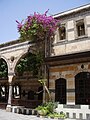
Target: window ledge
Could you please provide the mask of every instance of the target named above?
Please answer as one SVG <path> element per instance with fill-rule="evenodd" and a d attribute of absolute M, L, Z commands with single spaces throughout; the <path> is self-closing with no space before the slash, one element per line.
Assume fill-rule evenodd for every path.
<path fill-rule="evenodd" d="M 88 38 L 88 36 L 87 35 L 83 35 L 81 36 L 77 36 L 76 40 L 77 39 Z"/>
<path fill-rule="evenodd" d="M 57 43 L 61 43 L 66 41 L 66 39 L 62 39 L 64 40 L 58 40 Z"/>

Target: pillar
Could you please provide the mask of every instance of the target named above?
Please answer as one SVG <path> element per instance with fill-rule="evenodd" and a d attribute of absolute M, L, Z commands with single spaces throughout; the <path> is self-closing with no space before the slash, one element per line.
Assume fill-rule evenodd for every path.
<path fill-rule="evenodd" d="M 74 77 L 72 78 L 68 78 L 67 83 L 67 104 L 70 105 L 75 105 L 75 82 Z"/>
<path fill-rule="evenodd" d="M 8 103 L 6 109 L 6 110 L 10 112 L 11 110 L 11 105 L 12 93 L 12 83 L 13 75 L 10 75 L 8 76 L 9 88 L 8 101 Z"/>

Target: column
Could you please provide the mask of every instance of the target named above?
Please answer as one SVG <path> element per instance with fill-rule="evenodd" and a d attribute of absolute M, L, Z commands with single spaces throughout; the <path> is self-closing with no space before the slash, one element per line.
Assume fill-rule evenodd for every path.
<path fill-rule="evenodd" d="M 11 105 L 12 93 L 12 83 L 13 75 L 10 75 L 8 76 L 9 88 L 8 101 L 8 103 L 6 109 L 6 110 L 10 112 L 11 110 Z"/>
<path fill-rule="evenodd" d="M 68 78 L 67 83 L 67 104 L 70 105 L 75 105 L 75 84 L 74 75 L 73 78 Z"/>

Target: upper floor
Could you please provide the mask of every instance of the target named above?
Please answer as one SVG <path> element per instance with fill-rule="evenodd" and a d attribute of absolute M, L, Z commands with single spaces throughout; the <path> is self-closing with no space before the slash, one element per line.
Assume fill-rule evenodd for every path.
<path fill-rule="evenodd" d="M 90 4 L 87 5 L 83 6 L 82 6 L 78 8 L 77 8 L 67 11 L 54 15 L 54 18 L 58 19 L 59 21 L 60 19 L 60 27 L 58 27 L 56 32 L 55 34 L 55 38 L 51 45 L 51 49 L 50 50 L 51 56 L 57 56 L 67 54 L 77 53 L 79 52 L 90 51 Z"/>

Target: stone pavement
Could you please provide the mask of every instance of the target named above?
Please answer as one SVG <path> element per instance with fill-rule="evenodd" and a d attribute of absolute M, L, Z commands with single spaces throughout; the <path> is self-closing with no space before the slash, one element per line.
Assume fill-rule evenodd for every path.
<path fill-rule="evenodd" d="M 6 112 L 5 110 L 1 110 L 0 108 L 0 120 L 58 120 L 56 119 L 42 118 L 32 115 L 24 115 L 10 112 Z M 64 119 L 67 120 L 76 120 L 74 119 Z"/>
<path fill-rule="evenodd" d="M 50 119 L 35 117 L 37 116 L 28 115 L 24 115 L 10 112 L 6 112 L 5 110 L 0 110 L 0 120 L 48 120 Z"/>

